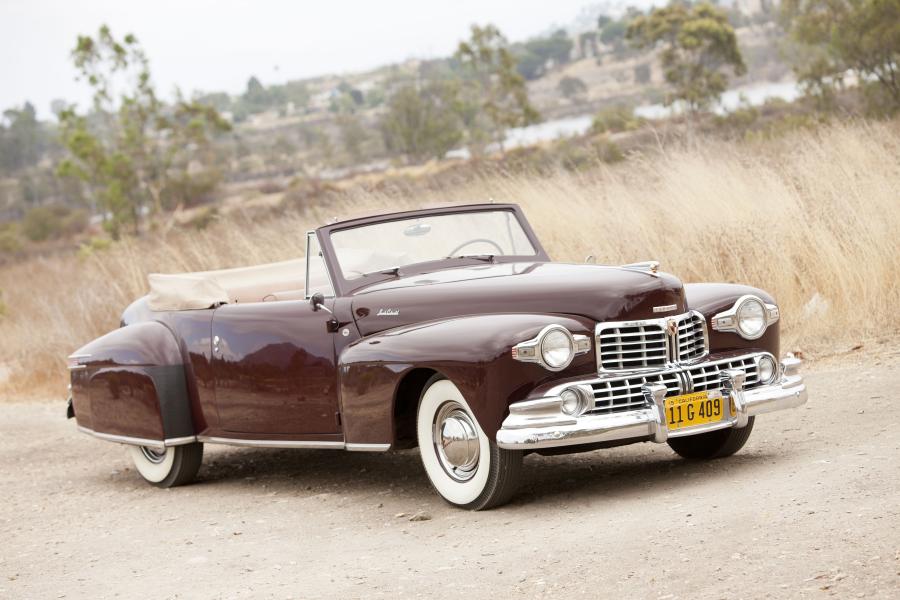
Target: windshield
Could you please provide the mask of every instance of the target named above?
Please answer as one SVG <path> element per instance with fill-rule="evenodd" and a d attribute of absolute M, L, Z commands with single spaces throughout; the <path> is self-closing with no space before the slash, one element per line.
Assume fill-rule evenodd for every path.
<path fill-rule="evenodd" d="M 379 223 L 333 232 L 330 237 L 336 257 L 345 278 L 351 280 L 408 265 L 455 257 L 468 257 L 473 256 L 490 260 L 497 255 L 534 256 L 536 252 L 513 212 L 506 210 L 495 210 L 426 216 Z"/>

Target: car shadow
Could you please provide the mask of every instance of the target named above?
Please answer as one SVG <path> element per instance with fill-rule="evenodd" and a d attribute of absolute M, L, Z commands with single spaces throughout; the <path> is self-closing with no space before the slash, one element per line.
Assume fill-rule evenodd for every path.
<path fill-rule="evenodd" d="M 445 506 L 432 490 L 421 464 L 417 449 L 385 453 L 360 453 L 310 450 L 248 449 L 218 448 L 206 455 L 196 486 L 225 486 L 258 492 L 261 485 L 269 492 L 300 496 L 330 493 L 358 499 L 400 494 L 406 499 L 434 508 Z M 710 461 L 692 461 L 681 459 L 667 448 L 648 444 L 640 444 L 632 447 L 556 456 L 529 455 L 525 459 L 522 486 L 506 510 L 541 503 L 587 500 L 594 497 L 623 498 L 675 492 L 703 480 L 752 476 L 755 471 L 767 469 L 779 455 L 764 448 L 750 449 L 729 458 Z"/>

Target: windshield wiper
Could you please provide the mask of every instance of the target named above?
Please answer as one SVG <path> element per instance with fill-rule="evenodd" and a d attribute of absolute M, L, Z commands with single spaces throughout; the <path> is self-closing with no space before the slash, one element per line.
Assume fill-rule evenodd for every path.
<path fill-rule="evenodd" d="M 473 254 L 471 255 L 460 255 L 453 257 L 448 256 L 447 259 L 454 258 L 469 258 L 494 263 L 495 254 Z"/>
<path fill-rule="evenodd" d="M 398 276 L 401 267 L 397 266 L 398 267 L 395 267 L 379 271 L 380 274 L 396 276 Z"/>

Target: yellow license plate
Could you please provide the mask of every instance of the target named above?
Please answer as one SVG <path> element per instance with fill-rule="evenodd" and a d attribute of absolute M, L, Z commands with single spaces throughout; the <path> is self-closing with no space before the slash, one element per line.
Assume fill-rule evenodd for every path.
<path fill-rule="evenodd" d="M 679 429 L 707 423 L 720 421 L 724 417 L 725 406 L 721 394 L 702 391 L 664 399 L 668 426 L 668 430 Z"/>

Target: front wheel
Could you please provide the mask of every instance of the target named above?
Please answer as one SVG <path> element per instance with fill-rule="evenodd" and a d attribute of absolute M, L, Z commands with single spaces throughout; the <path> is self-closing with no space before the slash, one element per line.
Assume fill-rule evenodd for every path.
<path fill-rule="evenodd" d="M 135 466 L 140 475 L 148 482 L 158 487 L 165 488 L 188 484 L 194 480 L 202 461 L 203 449 L 203 443 L 196 443 L 167 447 L 161 450 L 142 446 L 130 446 L 130 452 Z"/>
<path fill-rule="evenodd" d="M 474 510 L 490 509 L 508 502 L 517 489 L 521 474 L 523 453 L 499 448 L 480 428 L 469 406 L 456 385 L 438 375 L 428 381 L 420 399 L 417 418 L 417 434 L 420 453 L 425 470 L 433 487 L 442 498 L 454 506 Z"/>
<path fill-rule="evenodd" d="M 745 428 L 727 428 L 696 435 L 669 439 L 668 443 L 675 452 L 684 458 L 691 459 L 705 459 L 722 458 L 733 455 L 745 445 L 752 431 L 755 419 L 751 415 Z"/>

